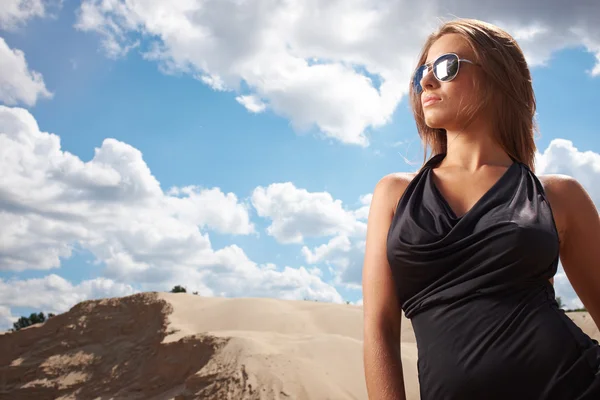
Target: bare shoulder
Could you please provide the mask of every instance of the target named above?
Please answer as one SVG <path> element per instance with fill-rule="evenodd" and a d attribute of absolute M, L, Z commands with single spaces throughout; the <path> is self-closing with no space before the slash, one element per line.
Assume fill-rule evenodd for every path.
<path fill-rule="evenodd" d="M 570 176 L 557 174 L 550 174 L 548 175 L 543 175 L 539 176 L 539 179 L 550 202 L 554 202 L 559 207 L 567 205 L 573 205 L 573 201 L 577 201 L 579 197 L 588 195 L 582 185 L 574 178 Z"/>
<path fill-rule="evenodd" d="M 392 213 L 395 212 L 398 202 L 404 193 L 407 187 L 416 175 L 416 173 L 402 172 L 398 172 L 396 173 L 391 173 L 384 176 L 378 181 L 373 194 L 373 202 L 377 201 L 377 206 L 382 206 L 389 207 L 392 211 Z"/>
<path fill-rule="evenodd" d="M 574 185 L 578 185 L 578 182 L 572 177 L 567 175 L 555 174 L 548 174 L 546 175 L 539 175 L 538 177 L 544 188 L 544 190 L 547 196 L 559 200 L 565 197 L 563 194 Z"/>
<path fill-rule="evenodd" d="M 559 233 L 564 233 L 567 229 L 570 221 L 577 221 L 598 214 L 589 195 L 579 181 L 571 176 L 556 174 L 538 176 L 540 181 L 544 187 L 544 191 L 552 209 Z"/>

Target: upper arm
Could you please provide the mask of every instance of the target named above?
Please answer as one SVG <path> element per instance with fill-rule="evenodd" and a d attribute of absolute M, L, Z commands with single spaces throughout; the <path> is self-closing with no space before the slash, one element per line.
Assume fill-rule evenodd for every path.
<path fill-rule="evenodd" d="M 397 203 L 407 186 L 410 179 L 409 174 L 394 174 L 385 176 L 377 184 L 374 190 L 368 218 L 365 252 L 362 279 L 364 322 L 365 333 L 369 332 L 390 334 L 395 338 L 400 338 L 401 311 L 397 298 L 393 280 L 386 253 L 387 236 Z"/>
<path fill-rule="evenodd" d="M 548 180 L 547 184 L 551 205 L 558 215 L 557 222 L 560 227 L 561 240 L 560 257 L 565 272 L 571 284 L 582 302 L 596 323 L 600 327 L 600 218 L 598 211 L 591 198 L 579 182 L 572 178 L 564 176 L 556 176 Z"/>

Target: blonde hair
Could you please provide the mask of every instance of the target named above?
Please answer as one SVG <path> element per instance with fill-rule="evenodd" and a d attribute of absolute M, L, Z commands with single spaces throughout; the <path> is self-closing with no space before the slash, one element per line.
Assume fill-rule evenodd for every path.
<path fill-rule="evenodd" d="M 474 81 L 476 91 L 483 96 L 482 101 L 465 109 L 468 124 L 475 118 L 477 113 L 491 104 L 495 120 L 494 138 L 509 156 L 534 170 L 534 162 L 536 147 L 533 133 L 538 131 L 534 119 L 536 104 L 530 72 L 522 50 L 513 37 L 498 27 L 482 21 L 470 19 L 458 19 L 444 24 L 434 33 L 429 36 L 421 52 L 418 65 L 424 64 L 429 50 L 433 43 L 443 35 L 453 33 L 462 36 L 469 44 L 475 55 L 475 61 L 482 68 L 485 78 L 482 82 Z M 426 125 L 421 104 L 420 95 L 415 92 L 411 81 L 409 94 L 418 132 L 424 144 L 425 158 L 429 147 L 433 156 L 447 152 L 447 142 L 445 130 L 431 128 Z"/>

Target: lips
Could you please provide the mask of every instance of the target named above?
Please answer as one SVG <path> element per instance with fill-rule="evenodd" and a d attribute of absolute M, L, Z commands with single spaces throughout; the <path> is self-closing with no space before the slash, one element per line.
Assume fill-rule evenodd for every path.
<path fill-rule="evenodd" d="M 425 107 L 436 103 L 442 100 L 441 99 L 441 98 L 437 96 L 433 95 L 426 95 L 422 100 L 422 106 Z"/>

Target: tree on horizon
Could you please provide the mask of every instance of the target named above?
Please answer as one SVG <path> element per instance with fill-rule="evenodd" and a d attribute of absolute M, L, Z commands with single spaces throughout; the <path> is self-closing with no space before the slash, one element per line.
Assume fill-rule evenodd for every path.
<path fill-rule="evenodd" d="M 186 288 L 180 285 L 176 285 L 171 289 L 171 293 L 187 293 L 187 292 Z"/>
<path fill-rule="evenodd" d="M 46 320 L 51 318 L 55 316 L 55 314 L 49 312 L 47 318 L 42 311 L 38 313 L 31 313 L 29 317 L 22 316 L 16 321 L 18 322 L 13 323 L 13 327 L 12 331 L 17 331 L 26 327 L 45 322 Z"/>

